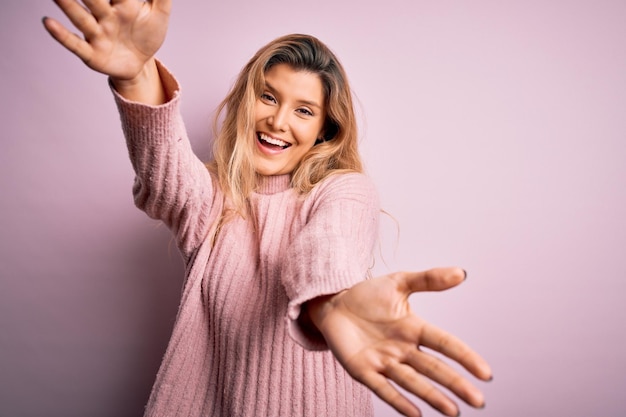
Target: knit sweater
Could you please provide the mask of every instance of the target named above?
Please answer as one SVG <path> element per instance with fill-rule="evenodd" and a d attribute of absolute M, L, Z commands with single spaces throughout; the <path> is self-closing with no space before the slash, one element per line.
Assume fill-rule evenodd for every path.
<path fill-rule="evenodd" d="M 216 225 L 225 203 L 225 196 L 205 166 L 193 153 L 179 112 L 180 96 L 177 81 L 159 64 L 162 81 L 172 100 L 161 106 L 149 106 L 131 102 L 114 93 L 135 174 L 133 190 L 136 205 L 151 217 L 162 221 L 171 229 L 185 264 L 185 277 L 179 309 L 170 340 L 144 414 L 149 417 L 236 416 L 372 416 L 373 410 L 370 391 L 350 377 L 328 349 L 321 334 L 303 328 L 298 320 L 302 304 L 313 298 L 347 289 L 366 277 L 378 228 L 378 199 L 371 183 L 362 173 L 331 175 L 303 197 L 290 188 L 290 175 L 264 177 L 250 200 L 253 214 L 245 219 L 237 215 L 223 224 L 213 243 Z"/>

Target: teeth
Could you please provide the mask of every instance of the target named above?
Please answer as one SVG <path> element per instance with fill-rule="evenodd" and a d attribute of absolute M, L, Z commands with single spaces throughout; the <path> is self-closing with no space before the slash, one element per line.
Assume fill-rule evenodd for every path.
<path fill-rule="evenodd" d="M 260 139 L 268 143 L 285 148 L 286 147 L 290 144 L 281 140 L 270 137 L 262 133 L 259 134 Z"/>

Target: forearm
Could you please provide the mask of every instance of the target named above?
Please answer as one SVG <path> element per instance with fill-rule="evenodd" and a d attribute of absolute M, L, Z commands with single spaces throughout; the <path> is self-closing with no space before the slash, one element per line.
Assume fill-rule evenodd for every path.
<path fill-rule="evenodd" d="M 164 87 L 157 67 L 156 60 L 152 57 L 144 66 L 143 70 L 133 79 L 118 79 L 111 77 L 111 82 L 116 91 L 127 100 L 148 105 L 159 105 L 163 104 L 169 100 L 168 95 Z"/>

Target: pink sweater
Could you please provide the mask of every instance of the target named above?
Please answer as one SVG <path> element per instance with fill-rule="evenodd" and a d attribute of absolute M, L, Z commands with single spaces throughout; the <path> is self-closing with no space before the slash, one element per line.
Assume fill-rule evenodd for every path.
<path fill-rule="evenodd" d="M 366 277 L 378 228 L 379 202 L 371 182 L 361 174 L 334 175 L 316 186 L 305 198 L 300 197 L 290 188 L 288 175 L 264 178 L 259 190 L 250 197 L 255 215 L 247 220 L 237 217 L 225 224 L 212 246 L 213 227 L 223 207 L 224 196 L 202 163 L 192 152 L 179 111 L 180 97 L 175 79 L 161 66 L 161 77 L 174 98 L 163 106 L 153 107 L 129 102 L 115 95 L 136 177 L 133 189 L 136 205 L 150 216 L 161 220 L 172 230 L 186 266 L 186 275 L 177 319 L 146 409 L 146 416 L 351 416 L 360 417 L 373 415 L 371 396 L 368 390 L 349 376 L 327 348 L 320 334 L 307 333 L 297 323 L 301 305 L 316 296 L 334 293 L 350 287 Z"/>

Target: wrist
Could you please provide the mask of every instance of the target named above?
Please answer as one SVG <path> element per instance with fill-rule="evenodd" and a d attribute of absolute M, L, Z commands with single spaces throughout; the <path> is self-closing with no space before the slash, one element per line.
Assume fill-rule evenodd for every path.
<path fill-rule="evenodd" d="M 328 316 L 333 310 L 337 308 L 337 305 L 343 294 L 346 290 L 337 293 L 318 297 L 308 301 L 305 306 L 304 313 L 308 315 L 308 319 L 313 326 L 323 334 L 324 324 Z"/>
<path fill-rule="evenodd" d="M 111 83 L 115 89 L 120 95 L 128 100 L 151 105 L 159 105 L 165 103 L 168 99 L 162 84 L 155 58 L 152 58 L 146 62 L 140 72 L 134 77 L 129 79 L 117 78 L 111 77 Z"/>

